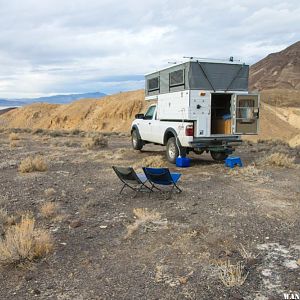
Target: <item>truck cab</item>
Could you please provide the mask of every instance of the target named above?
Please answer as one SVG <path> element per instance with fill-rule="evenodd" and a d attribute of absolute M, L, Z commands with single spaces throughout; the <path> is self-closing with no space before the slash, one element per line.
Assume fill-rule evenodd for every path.
<path fill-rule="evenodd" d="M 147 142 L 167 146 L 166 156 L 170 162 L 175 162 L 177 156 L 185 156 L 191 151 L 200 154 L 205 151 L 210 152 L 213 159 L 222 160 L 234 151 L 234 147 L 240 143 L 242 135 L 258 133 L 259 119 L 259 94 L 248 94 L 248 82 L 249 66 L 244 64 L 238 64 L 231 62 L 218 63 L 210 62 L 189 61 L 181 64 L 163 69 L 157 72 L 146 75 L 145 100 L 151 100 L 157 102 L 149 106 L 145 114 L 138 114 L 132 124 L 131 132 L 133 149 L 140 150 Z"/>

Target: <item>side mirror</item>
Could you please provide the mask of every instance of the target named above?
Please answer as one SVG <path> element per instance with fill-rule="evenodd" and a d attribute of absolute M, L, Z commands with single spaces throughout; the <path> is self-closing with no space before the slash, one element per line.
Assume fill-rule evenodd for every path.
<path fill-rule="evenodd" d="M 144 118 L 144 114 L 140 113 L 135 115 L 135 119 L 143 119 Z"/>

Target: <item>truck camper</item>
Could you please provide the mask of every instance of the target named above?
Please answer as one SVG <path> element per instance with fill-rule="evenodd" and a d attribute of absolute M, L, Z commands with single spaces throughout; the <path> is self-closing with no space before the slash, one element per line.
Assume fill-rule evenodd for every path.
<path fill-rule="evenodd" d="M 166 154 L 169 161 L 174 163 L 178 156 L 184 156 L 191 151 L 201 155 L 204 151 L 209 152 L 214 160 L 223 160 L 234 151 L 234 147 L 241 142 L 241 135 L 258 134 L 259 118 L 259 95 L 248 93 L 249 65 L 233 61 L 212 61 L 195 59 L 191 58 L 187 61 L 179 63 L 149 74 L 145 75 L 145 101 L 151 100 L 156 104 L 151 104 L 145 114 L 138 114 L 131 127 L 132 145 L 134 149 L 139 150 L 147 143 L 166 145 Z"/>

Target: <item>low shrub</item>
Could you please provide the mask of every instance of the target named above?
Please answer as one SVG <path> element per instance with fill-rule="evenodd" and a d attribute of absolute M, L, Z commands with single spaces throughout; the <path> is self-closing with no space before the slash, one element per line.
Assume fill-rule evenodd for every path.
<path fill-rule="evenodd" d="M 71 131 L 71 134 L 74 135 L 79 135 L 81 131 L 79 129 L 75 129 Z"/>
<path fill-rule="evenodd" d="M 56 190 L 53 188 L 47 188 L 44 192 L 45 196 L 49 198 L 50 198 L 54 195 L 56 194 Z"/>
<path fill-rule="evenodd" d="M 61 137 L 65 135 L 66 134 L 62 131 L 54 130 L 56 131 L 50 131 L 49 134 L 51 137 Z"/>
<path fill-rule="evenodd" d="M 245 273 L 244 269 L 244 265 L 240 262 L 236 264 L 231 264 L 229 260 L 219 265 L 219 277 L 221 281 L 226 287 L 230 287 L 241 286 L 243 285 L 249 273 Z"/>
<path fill-rule="evenodd" d="M 133 210 L 134 216 L 135 214 L 136 219 L 134 223 L 127 226 L 127 232 L 124 238 L 126 239 L 130 237 L 133 233 L 137 231 L 140 226 L 146 223 L 149 223 L 160 220 L 161 218 L 161 214 L 155 210 L 150 211 L 146 208 L 134 208 Z"/>
<path fill-rule="evenodd" d="M 10 148 L 15 148 L 19 146 L 19 144 L 17 140 L 14 140 L 10 141 L 10 145 L 9 143 Z"/>
<path fill-rule="evenodd" d="M 0 225 L 4 226 L 9 225 L 9 226 L 14 224 L 15 222 L 15 217 L 11 215 L 9 215 L 7 211 L 5 209 L 1 208 L 0 209 Z"/>
<path fill-rule="evenodd" d="M 86 139 L 83 144 L 83 148 L 84 147 L 90 150 L 94 149 L 105 148 L 108 146 L 108 142 L 106 138 L 105 137 L 101 135 L 102 136 L 97 136 L 90 138 Z"/>
<path fill-rule="evenodd" d="M 289 156 L 289 155 L 283 153 L 275 152 L 261 159 L 258 163 L 258 164 L 263 165 L 275 166 L 282 167 L 290 168 L 294 166 L 294 158 Z"/>
<path fill-rule="evenodd" d="M 40 211 L 43 217 L 48 218 L 52 218 L 56 216 L 58 212 L 58 205 L 56 203 L 52 202 L 46 202 L 42 204 L 40 208 Z"/>
<path fill-rule="evenodd" d="M 144 158 L 136 163 L 135 163 L 133 167 L 137 168 L 146 167 L 165 167 L 167 164 L 167 162 L 164 156 L 160 155 L 155 155 L 157 156 L 149 156 Z"/>
<path fill-rule="evenodd" d="M 20 138 L 19 134 L 12 132 L 9 136 L 9 140 L 11 141 L 15 141 L 20 140 Z"/>
<path fill-rule="evenodd" d="M 26 215 L 22 217 L 20 223 L 17 224 L 8 228 L 6 232 L 4 237 L 0 242 L 0 263 L 3 265 L 15 264 L 19 264 L 27 261 L 31 261 L 36 258 L 42 257 L 48 254 L 53 248 L 53 242 L 51 237 L 49 233 L 43 229 L 39 229 L 35 228 L 35 219 L 30 216 Z"/>
<path fill-rule="evenodd" d="M 42 156 L 38 155 L 39 156 L 31 157 L 31 156 L 26 158 L 23 160 L 21 162 L 19 166 L 19 171 L 22 173 L 28 173 L 37 171 L 42 172 L 46 171 L 48 167 L 47 164 Z"/>
<path fill-rule="evenodd" d="M 47 131 L 43 129 L 39 128 L 36 129 L 32 131 L 34 132 L 31 133 L 35 134 L 39 134 L 42 135 L 47 134 Z"/>

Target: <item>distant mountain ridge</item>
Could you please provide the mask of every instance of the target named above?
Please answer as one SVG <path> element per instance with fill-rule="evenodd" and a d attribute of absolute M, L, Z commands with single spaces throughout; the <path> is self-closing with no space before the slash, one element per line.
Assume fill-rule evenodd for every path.
<path fill-rule="evenodd" d="M 11 99 L 0 99 L 0 106 L 22 106 L 28 104 L 40 102 L 44 103 L 57 104 L 66 104 L 76 100 L 85 99 L 95 99 L 104 97 L 106 94 L 99 92 L 91 92 L 89 93 L 76 94 L 60 95 L 48 96 L 44 97 L 34 98 Z"/>

